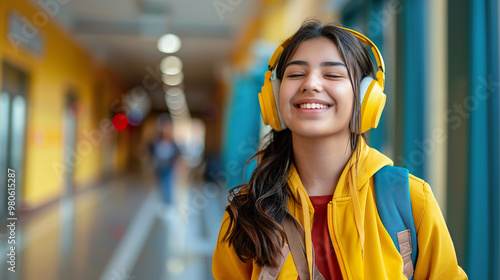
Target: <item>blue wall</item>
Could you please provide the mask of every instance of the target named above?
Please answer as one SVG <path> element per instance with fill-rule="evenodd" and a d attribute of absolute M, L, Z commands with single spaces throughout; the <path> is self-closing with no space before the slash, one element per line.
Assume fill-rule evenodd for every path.
<path fill-rule="evenodd" d="M 255 72 L 250 71 L 247 73 L 236 73 L 232 78 L 231 93 L 226 105 L 224 118 L 225 122 L 223 140 L 223 148 L 221 162 L 221 170 L 218 177 L 223 177 L 227 182 L 227 187 L 232 188 L 244 182 L 243 173 L 243 168 L 245 168 L 245 180 L 248 180 L 255 165 L 255 160 L 245 167 L 246 162 L 251 156 L 257 152 L 259 140 L 260 122 L 261 117 L 260 112 L 260 107 L 258 99 L 258 94 L 262 85 L 263 78 L 255 74 Z M 262 73 L 266 72 L 263 69 Z"/>
<path fill-rule="evenodd" d="M 465 104 L 470 112 L 469 151 L 469 206 L 468 213 L 469 217 L 467 253 L 467 269 L 470 279 L 499 279 L 499 223 L 498 208 L 499 198 L 498 165 L 499 144 L 498 135 L 499 131 L 498 108 L 499 83 L 498 78 L 498 5 L 496 1 L 490 0 L 486 1 L 470 1 L 471 24 L 469 32 L 471 48 L 470 61 L 471 68 L 470 75 L 470 93 L 469 98 Z"/>

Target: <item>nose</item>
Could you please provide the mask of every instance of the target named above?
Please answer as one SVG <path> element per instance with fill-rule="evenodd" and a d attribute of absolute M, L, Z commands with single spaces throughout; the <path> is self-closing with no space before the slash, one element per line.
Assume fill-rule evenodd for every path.
<path fill-rule="evenodd" d="M 306 78 L 303 83 L 300 89 L 302 93 L 303 92 L 307 92 L 318 93 L 323 91 L 323 87 L 320 76 L 318 74 L 314 73 L 310 73 Z"/>

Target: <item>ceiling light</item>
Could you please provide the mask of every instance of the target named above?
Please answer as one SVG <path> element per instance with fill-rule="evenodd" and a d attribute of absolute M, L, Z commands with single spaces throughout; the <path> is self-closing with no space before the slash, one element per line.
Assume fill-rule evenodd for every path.
<path fill-rule="evenodd" d="M 160 64 L 160 69 L 162 73 L 169 75 L 175 75 L 181 72 L 183 66 L 182 62 L 178 57 L 174 56 L 168 56 L 163 59 Z"/>
<path fill-rule="evenodd" d="M 162 75 L 162 81 L 166 84 L 170 86 L 176 86 L 182 83 L 183 81 L 183 73 L 181 72 L 175 75 Z"/>
<path fill-rule="evenodd" d="M 172 96 L 184 95 L 184 91 L 180 88 L 174 87 L 176 88 L 171 88 L 166 91 L 166 94 Z"/>
<path fill-rule="evenodd" d="M 173 34 L 166 34 L 162 36 L 159 39 L 157 44 L 158 50 L 164 53 L 174 53 L 176 52 L 180 49 L 181 45 L 181 41 L 180 39 L 177 35 Z"/>
<path fill-rule="evenodd" d="M 168 95 L 165 97 L 168 104 L 183 104 L 185 101 L 185 99 L 183 95 L 176 96 L 172 96 Z"/>

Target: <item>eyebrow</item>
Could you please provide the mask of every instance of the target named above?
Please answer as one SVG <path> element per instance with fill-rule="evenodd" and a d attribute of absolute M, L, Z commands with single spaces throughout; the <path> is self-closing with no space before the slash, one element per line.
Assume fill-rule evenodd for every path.
<path fill-rule="evenodd" d="M 322 67 L 337 66 L 342 66 L 347 68 L 345 64 L 341 62 L 337 61 L 328 61 L 324 62 L 321 62 L 320 66 Z M 299 60 L 295 60 L 297 61 L 292 61 L 288 63 L 285 67 L 286 68 L 290 65 L 296 65 L 309 66 L 309 63 L 305 61 Z"/>

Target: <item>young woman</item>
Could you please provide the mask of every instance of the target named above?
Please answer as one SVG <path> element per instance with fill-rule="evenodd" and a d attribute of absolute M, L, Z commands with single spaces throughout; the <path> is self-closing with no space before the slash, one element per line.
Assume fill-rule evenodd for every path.
<path fill-rule="evenodd" d="M 415 264 L 402 257 L 380 219 L 374 189 L 374 175 L 385 166 L 394 165 L 391 160 L 366 144 L 363 132 L 377 124 L 386 98 L 377 87 L 383 89 L 383 61 L 373 44 L 379 70 L 375 79 L 365 77 L 375 77 L 370 55 L 363 44 L 371 46 L 371 41 L 356 32 L 333 25 L 324 25 L 315 20 L 307 20 L 294 35 L 283 43 L 271 59 L 270 69 L 275 67 L 277 85 L 273 86 L 277 95 L 276 108 L 270 111 L 265 107 L 274 102 L 261 97 L 263 115 L 273 128 L 264 147 L 255 155 L 259 162 L 248 182 L 231 190 L 230 205 L 226 209 L 213 259 L 213 276 L 217 279 L 303 279 L 408 279 L 467 279 L 466 273 L 458 266 L 452 241 L 438 205 L 428 184 L 412 175 L 408 177 L 411 206 L 418 244 L 418 257 Z M 266 73 L 266 80 L 270 79 L 270 73 Z M 368 97 L 370 90 L 374 92 L 372 97 Z M 367 114 L 371 119 L 365 121 Z"/>

